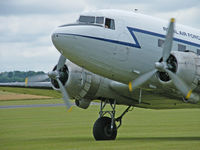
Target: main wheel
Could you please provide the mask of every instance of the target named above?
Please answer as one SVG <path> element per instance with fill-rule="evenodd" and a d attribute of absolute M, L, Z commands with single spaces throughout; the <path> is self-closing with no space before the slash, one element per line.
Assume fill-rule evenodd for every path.
<path fill-rule="evenodd" d="M 99 120 L 98 118 L 94 124 L 93 129 L 93 135 L 96 140 L 115 140 L 117 135 L 117 130 L 116 125 L 114 122 L 113 130 L 111 130 L 111 118 L 107 117 L 100 117 Z"/>

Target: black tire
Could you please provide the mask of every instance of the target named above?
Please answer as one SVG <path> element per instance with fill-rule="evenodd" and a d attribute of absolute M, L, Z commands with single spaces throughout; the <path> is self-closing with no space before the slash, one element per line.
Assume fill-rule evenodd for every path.
<path fill-rule="evenodd" d="M 116 125 L 114 122 L 113 131 L 111 131 L 111 118 L 107 117 L 102 117 L 98 119 L 97 119 L 95 123 L 94 122 L 93 131 L 93 135 L 96 141 L 97 140 L 115 140 L 117 135 L 117 130 Z"/>

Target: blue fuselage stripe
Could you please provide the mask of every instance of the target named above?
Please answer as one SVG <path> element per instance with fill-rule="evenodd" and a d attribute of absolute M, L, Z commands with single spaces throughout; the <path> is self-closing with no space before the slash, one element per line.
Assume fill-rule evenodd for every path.
<path fill-rule="evenodd" d="M 128 27 L 127 28 L 130 33 L 132 37 L 135 42 L 135 44 L 133 43 L 126 42 L 115 40 L 103 38 L 90 36 L 84 35 L 75 34 L 61 33 L 56 33 L 58 34 L 65 35 L 69 35 L 82 37 L 87 38 L 98 40 L 108 42 L 122 45 L 127 46 L 138 48 L 141 48 L 141 46 L 138 41 L 134 33 L 135 32 L 141 33 L 157 37 L 164 38 L 165 38 L 165 35 L 153 32 L 140 29 L 136 28 Z M 182 43 L 193 46 L 198 47 L 200 47 L 200 44 L 195 43 L 188 41 L 176 38 L 172 38 L 174 39 L 174 41 Z"/>
<path fill-rule="evenodd" d="M 132 47 L 141 48 L 141 47 L 136 44 L 125 42 L 116 40 L 108 39 L 97 37 L 83 35 L 75 34 L 62 33 L 58 33 L 58 34 L 65 35 L 69 35 L 82 37 L 87 38 L 98 40 L 112 43 L 123 45 Z"/>

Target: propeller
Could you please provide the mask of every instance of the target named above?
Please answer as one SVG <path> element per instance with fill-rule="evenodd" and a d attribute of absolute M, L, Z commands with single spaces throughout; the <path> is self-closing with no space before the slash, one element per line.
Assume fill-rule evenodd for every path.
<path fill-rule="evenodd" d="M 148 72 L 140 76 L 133 81 L 131 82 L 129 82 L 129 91 L 133 91 L 133 90 L 141 85 L 150 79 L 157 71 L 157 69 L 154 70 L 149 72 Z"/>
<path fill-rule="evenodd" d="M 29 82 L 41 82 L 46 80 L 50 78 L 52 78 L 52 76 L 50 75 L 55 74 L 53 76 L 57 75 L 57 73 L 58 73 L 60 77 L 59 70 L 62 69 L 65 63 L 66 59 L 63 55 L 61 55 L 58 62 L 57 66 L 56 71 L 52 71 L 47 74 L 40 74 L 28 77 L 27 80 Z"/>
<path fill-rule="evenodd" d="M 145 73 L 134 80 L 130 82 L 129 83 L 129 91 L 133 91 L 135 88 L 139 87 L 146 82 L 158 71 L 164 72 L 168 73 L 169 77 L 171 78 L 173 83 L 180 92 L 184 95 L 186 99 L 190 99 L 188 98 L 193 97 L 195 96 L 192 93 L 192 91 L 186 83 L 174 73 L 171 71 L 170 70 L 167 60 L 169 59 L 172 48 L 173 40 L 175 19 L 173 17 L 170 22 L 169 26 L 165 40 L 163 47 L 162 56 L 162 61 L 160 62 L 156 62 L 155 65 L 155 69 L 149 72 Z"/>
<path fill-rule="evenodd" d="M 60 68 L 61 70 L 64 66 L 66 61 L 66 58 L 62 55 L 61 55 L 58 62 L 56 70 L 52 71 L 51 70 L 48 74 L 49 78 L 53 79 L 57 81 L 60 88 L 61 94 L 62 92 L 63 99 L 66 105 L 68 111 L 69 113 L 72 109 L 72 104 L 70 103 L 68 94 L 64 86 L 60 80 L 60 78 L 59 80 L 61 74 L 60 72 Z"/>
<path fill-rule="evenodd" d="M 25 86 L 27 86 L 29 82 L 43 82 L 47 80 L 48 78 L 49 80 L 49 76 L 46 74 L 37 74 L 39 75 L 35 75 L 28 77 L 25 78 Z"/>
<path fill-rule="evenodd" d="M 49 77 L 47 74 L 40 74 L 36 75 L 28 77 L 28 81 L 31 82 L 41 82 L 46 80 L 50 78 Z"/>
<path fill-rule="evenodd" d="M 28 77 L 28 82 L 41 82 L 46 80 L 50 78 L 49 75 L 50 71 L 48 74 L 40 74 Z M 63 55 L 61 55 L 58 62 L 56 70 L 56 72 L 59 72 L 60 69 L 62 69 L 65 63 L 66 59 Z M 55 71 L 51 71 L 51 73 L 55 74 Z"/>

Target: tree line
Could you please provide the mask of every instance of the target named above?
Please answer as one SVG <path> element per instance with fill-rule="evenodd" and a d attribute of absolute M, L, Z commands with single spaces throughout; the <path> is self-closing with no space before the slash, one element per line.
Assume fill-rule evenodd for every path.
<path fill-rule="evenodd" d="M 31 71 L 26 71 L 28 72 L 20 71 L 15 71 L 11 72 L 4 72 L 0 73 L 0 81 L 1 83 L 14 82 L 24 82 L 26 77 L 29 77 L 41 74 L 46 74 L 42 71 L 37 71 L 39 72 Z"/>

